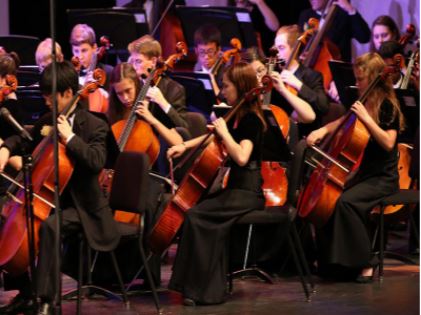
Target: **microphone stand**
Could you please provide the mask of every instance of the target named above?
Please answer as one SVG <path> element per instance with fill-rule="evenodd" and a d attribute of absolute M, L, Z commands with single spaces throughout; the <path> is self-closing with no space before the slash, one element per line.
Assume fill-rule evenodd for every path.
<path fill-rule="evenodd" d="M 53 119 L 52 123 L 53 127 L 54 161 L 54 189 L 55 219 L 55 224 L 57 232 L 55 241 L 54 252 L 55 266 L 57 267 L 53 270 L 55 282 L 54 288 L 56 289 L 54 293 L 53 308 L 54 314 L 62 314 L 61 303 L 61 275 L 60 271 L 61 261 L 61 232 L 62 214 L 59 202 L 59 147 L 58 140 L 57 117 L 58 110 L 57 105 L 57 77 L 56 54 L 56 39 L 55 16 L 55 0 L 50 0 L 50 27 L 52 43 L 52 51 L 51 55 L 52 59 L 52 115 Z"/>

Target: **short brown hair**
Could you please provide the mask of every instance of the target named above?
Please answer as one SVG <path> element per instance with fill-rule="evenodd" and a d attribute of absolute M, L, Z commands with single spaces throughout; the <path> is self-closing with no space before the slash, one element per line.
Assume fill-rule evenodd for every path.
<path fill-rule="evenodd" d="M 149 35 L 145 35 L 141 37 L 132 42 L 128 45 L 128 51 L 131 53 L 137 53 L 142 54 L 148 57 L 149 58 L 156 57 L 160 57 L 162 53 L 162 49 L 160 43 L 151 36 Z"/>
<path fill-rule="evenodd" d="M 92 46 L 96 44 L 96 36 L 94 31 L 89 25 L 85 24 L 78 24 L 73 27 L 70 37 L 70 44 L 73 46 L 79 46 L 82 44 L 86 43 Z"/>

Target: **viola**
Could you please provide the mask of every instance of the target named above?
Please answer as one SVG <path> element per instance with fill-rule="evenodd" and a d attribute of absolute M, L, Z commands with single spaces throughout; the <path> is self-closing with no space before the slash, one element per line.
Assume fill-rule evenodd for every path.
<path fill-rule="evenodd" d="M 148 240 L 151 250 L 157 254 L 162 253 L 170 244 L 184 220 L 185 213 L 196 204 L 213 181 L 219 169 L 227 158 L 227 154 L 220 140 L 210 131 L 196 148 L 197 149 L 202 148 L 206 142 L 207 144 L 202 152 L 184 177 L 177 190 L 167 205 L 150 234 Z M 251 101 L 263 94 L 268 92 L 272 87 L 272 82 L 269 76 L 262 77 L 262 86 L 255 88 L 250 91 L 223 117 L 226 122 L 232 119 L 240 107 L 247 101 Z M 188 160 L 198 150 L 192 150 L 184 160 Z"/>
<path fill-rule="evenodd" d="M 144 152 L 149 156 L 150 166 L 155 162 L 159 154 L 160 144 L 158 139 L 149 123 L 137 117 L 136 110 L 137 105 L 145 100 L 147 92 L 151 85 L 157 85 L 165 71 L 172 69 L 177 61 L 187 55 L 187 45 L 183 42 L 178 42 L 176 48 L 176 53 L 168 57 L 166 61 L 158 63 L 156 68 L 151 71 L 135 100 L 129 114 L 128 118 L 117 122 L 112 127 L 113 133 L 117 140 L 120 151 L 127 151 Z M 117 210 L 114 217 L 116 221 L 125 222 L 131 222 L 138 219 L 139 215 Z M 112 174 L 102 175 L 102 186 L 106 186 L 106 190 L 110 189 L 109 184 Z"/>
<path fill-rule="evenodd" d="M 344 118 L 342 123 L 325 142 L 322 148 L 315 146 L 311 147 L 324 158 L 320 161 L 315 160 L 316 166 L 311 175 L 307 184 L 300 194 L 298 204 L 298 213 L 300 217 L 306 218 L 317 227 L 321 227 L 328 221 L 334 210 L 337 200 L 341 194 L 347 182 L 350 172 L 355 171 L 359 164 L 369 140 L 370 134 L 364 125 L 353 112 L 349 111 Z M 390 74 L 396 71 L 396 66 L 387 66 L 369 85 L 359 99 L 360 102 L 364 103 L 377 84 L 386 78 Z"/>
<path fill-rule="evenodd" d="M 14 197 L 4 205 L 2 214 L 6 220 L 0 230 L 0 265 L 2 269 L 13 275 L 19 275 L 26 271 L 29 265 L 28 241 L 27 232 L 24 189 L 20 188 Z M 34 196 L 35 196 L 33 204 L 34 214 L 34 227 L 33 234 L 35 238 L 35 252 L 38 251 L 38 233 L 41 222 L 47 218 L 51 210 L 54 206 L 54 188 L 55 184 L 54 167 L 54 156 L 52 138 L 52 128 L 47 128 L 45 137 L 37 146 L 32 154 L 33 161 L 32 180 Z M 59 193 L 62 193 L 69 181 L 73 172 L 73 162 L 66 154 L 66 147 L 59 142 Z M 99 82 L 95 82 L 91 81 L 75 94 L 71 101 L 60 114 L 64 115 L 67 117 L 73 112 L 81 95 L 86 95 L 93 92 L 99 86 Z"/>
<path fill-rule="evenodd" d="M 17 81 L 16 76 L 9 74 L 7 74 L 5 78 L 5 85 L 1 86 L 0 87 L 0 103 L 10 94 L 16 91 L 17 87 Z"/>
<path fill-rule="evenodd" d="M 109 104 L 108 93 L 104 90 L 97 89 L 94 93 L 89 93 L 88 98 L 89 110 L 96 112 L 107 112 Z M 93 59 L 88 69 L 86 69 L 88 73 L 92 73 L 94 71 L 98 61 L 102 59 L 111 46 L 109 39 L 105 36 L 100 37 L 100 44 L 95 53 L 93 54 L 92 59 Z M 80 72 L 82 66 L 78 57 L 73 56 L 71 60 L 75 68 L 78 73 Z M 105 80 L 102 85 L 102 87 L 105 83 Z"/>

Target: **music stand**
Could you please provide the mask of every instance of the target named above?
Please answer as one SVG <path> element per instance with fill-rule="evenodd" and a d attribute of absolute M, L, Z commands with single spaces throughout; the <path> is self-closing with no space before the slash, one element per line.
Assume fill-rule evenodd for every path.
<path fill-rule="evenodd" d="M 20 66 L 17 71 L 16 77 L 18 82 L 19 87 L 25 87 L 33 85 L 37 85 L 40 79 L 41 75 L 38 66 Z"/>
<path fill-rule="evenodd" d="M 17 53 L 22 65 L 35 65 L 35 54 L 37 47 L 40 42 L 38 37 L 19 35 L 10 35 L 6 36 L 0 36 L 0 46 L 4 47 L 8 53 L 9 52 L 13 51 Z"/>
<path fill-rule="evenodd" d="M 419 99 L 419 94 L 417 91 L 410 89 L 402 90 L 404 89 L 395 89 L 396 95 L 400 104 L 400 107 L 405 119 L 405 128 L 399 136 L 399 142 L 405 142 L 412 143 L 415 136 L 416 129 L 419 127 L 420 120 Z"/>
<path fill-rule="evenodd" d="M 31 87 L 24 87 L 16 90 L 18 106 L 22 112 L 22 123 L 25 125 L 32 125 L 50 109 L 45 105 L 45 101 L 39 89 Z"/>
<path fill-rule="evenodd" d="M 353 71 L 353 67 L 352 63 L 345 62 L 341 61 L 332 60 L 328 62 L 332 74 L 333 80 L 336 86 L 341 103 L 348 109 L 354 103 L 357 98 L 355 98 L 355 92 L 351 92 L 348 87 L 355 86 L 356 82 L 355 76 Z"/>
<path fill-rule="evenodd" d="M 193 72 L 175 72 L 170 74 L 171 78 L 173 79 L 185 87 L 186 97 L 186 104 L 189 111 L 199 112 L 203 114 L 209 122 L 210 114 L 212 110 L 213 105 L 216 104 L 216 98 L 210 82 L 209 74 L 205 73 Z"/>
<path fill-rule="evenodd" d="M 244 48 L 253 47 L 257 46 L 257 42 L 254 29 L 251 20 L 249 12 L 246 9 L 233 7 L 199 7 L 177 6 L 176 11 L 181 23 L 185 39 L 190 51 L 194 51 L 194 33 L 199 27 L 205 24 L 210 24 L 215 26 L 221 31 L 221 46 L 223 50 L 232 48 L 229 41 L 234 37 L 238 38 L 241 42 Z"/>
<path fill-rule="evenodd" d="M 108 52 L 109 54 L 117 56 L 121 60 L 127 60 L 128 56 L 127 46 L 130 42 L 147 33 L 148 30 L 147 25 L 146 16 L 144 12 L 140 10 L 136 10 L 137 14 L 132 10 L 121 8 L 112 9 L 77 9 L 67 10 L 69 24 L 70 28 L 77 24 L 87 24 L 93 28 L 97 36 L 99 37 L 104 35 L 108 37 L 112 46 Z"/>

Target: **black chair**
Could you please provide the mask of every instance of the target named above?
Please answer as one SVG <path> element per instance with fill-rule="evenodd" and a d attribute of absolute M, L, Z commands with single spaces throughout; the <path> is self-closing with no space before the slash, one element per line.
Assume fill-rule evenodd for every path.
<path fill-rule="evenodd" d="M 255 210 L 248 213 L 241 217 L 236 223 L 237 225 L 242 224 L 249 224 L 249 231 L 246 246 L 245 255 L 243 265 L 243 269 L 232 272 L 229 276 L 229 282 L 230 292 L 232 289 L 232 280 L 235 278 L 253 275 L 259 277 L 270 284 L 274 282 L 267 273 L 255 266 L 247 269 L 248 257 L 252 235 L 253 224 L 279 224 L 284 227 L 289 247 L 293 256 L 295 264 L 299 273 L 301 282 L 307 301 L 311 299 L 308 284 L 314 292 L 314 284 L 311 277 L 310 272 L 295 225 L 295 219 L 297 211 L 295 207 L 301 182 L 304 157 L 307 146 L 305 140 L 301 140 L 295 147 L 288 174 L 288 186 L 287 201 L 284 206 L 276 207 L 267 207 L 262 210 Z M 306 277 L 304 276 L 305 271 Z"/>
<path fill-rule="evenodd" d="M 380 209 L 378 215 L 378 225 L 375 233 L 373 239 L 372 247 L 374 252 L 376 251 L 376 242 L 379 238 L 379 280 L 382 281 L 384 273 L 384 258 L 386 257 L 399 260 L 405 263 L 418 265 L 411 259 L 396 253 L 385 251 L 385 219 L 388 221 L 400 220 L 404 217 L 409 218 L 411 228 L 415 239 L 419 246 L 419 232 L 415 221 L 413 215 L 413 211 L 410 205 L 418 205 L 416 212 L 419 211 L 419 188 L 413 188 L 411 189 L 401 189 L 397 192 L 386 197 L 381 200 L 378 205 Z M 413 148 L 415 155 L 412 156 L 410 170 L 410 175 L 412 178 L 410 187 L 416 187 L 419 175 L 419 155 L 415 156 L 419 153 L 419 130 Z M 391 215 L 385 214 L 385 208 L 388 206 L 395 206 L 397 205 L 404 205 L 401 209 Z M 413 171 L 415 168 L 417 171 Z"/>
<path fill-rule="evenodd" d="M 18 54 L 22 65 L 35 65 L 35 54 L 37 47 L 40 42 L 39 38 L 31 36 L 17 35 L 10 35 L 6 36 L 0 36 L 0 46 L 4 47 L 8 53 L 9 52 L 13 51 Z"/>
<path fill-rule="evenodd" d="M 129 212 L 133 213 L 142 214 L 138 224 L 134 224 L 117 222 L 118 228 L 122 238 L 122 242 L 128 239 L 136 239 L 148 280 L 151 287 L 154 301 L 159 314 L 160 309 L 158 297 L 154 283 L 146 257 L 143 242 L 144 213 L 146 209 L 146 198 L 148 191 L 148 182 L 149 160 L 147 155 L 143 153 L 129 152 L 121 152 L 118 157 L 114 167 L 114 172 L 109 201 L 111 209 Z M 98 286 L 92 285 L 92 274 L 95 263 L 92 264 L 91 257 L 91 251 L 88 247 L 87 256 L 88 268 L 86 285 L 82 285 L 83 279 L 83 264 L 86 242 L 84 236 L 80 242 L 79 253 L 79 266 L 78 285 L 77 290 L 66 294 L 65 298 L 78 294 L 78 314 L 80 314 L 82 293 L 91 295 L 97 293 L 107 296 L 122 299 L 115 293 Z M 129 304 L 126 292 L 114 252 L 115 251 L 109 251 L 119 284 L 125 306 L 129 309 Z"/>

